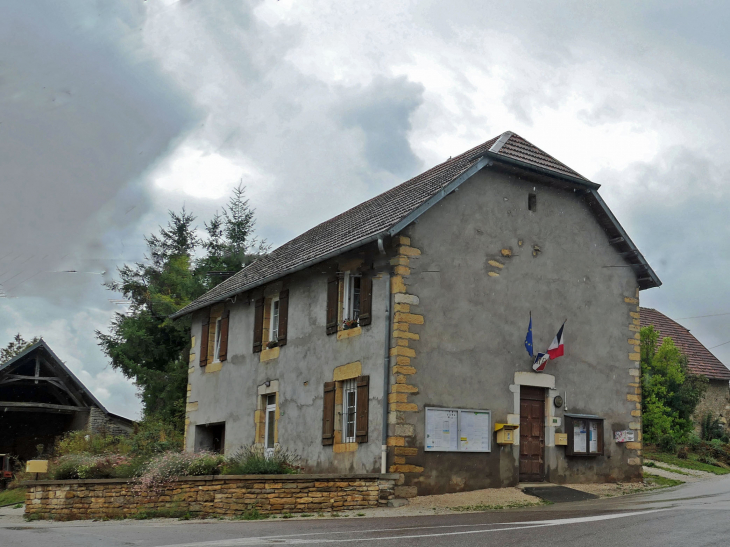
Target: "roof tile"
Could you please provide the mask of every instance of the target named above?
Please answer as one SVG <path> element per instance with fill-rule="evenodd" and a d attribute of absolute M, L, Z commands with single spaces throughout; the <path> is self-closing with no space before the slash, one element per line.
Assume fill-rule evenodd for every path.
<path fill-rule="evenodd" d="M 692 373 L 706 376 L 711 379 L 730 380 L 730 370 L 716 357 L 687 329 L 655 309 L 641 307 L 640 312 L 640 319 L 641 327 L 653 325 L 663 338 L 670 337 L 676 346 L 688 357 L 688 368 Z"/>

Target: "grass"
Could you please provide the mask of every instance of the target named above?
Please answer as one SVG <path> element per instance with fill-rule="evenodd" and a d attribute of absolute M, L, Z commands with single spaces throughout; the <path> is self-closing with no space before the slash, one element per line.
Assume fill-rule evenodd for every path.
<path fill-rule="evenodd" d="M 261 520 L 269 518 L 275 518 L 275 516 L 271 516 L 267 514 L 262 514 L 255 505 L 250 505 L 243 513 L 234 517 L 234 519 L 239 520 Z"/>
<path fill-rule="evenodd" d="M 720 467 L 700 462 L 696 454 L 690 453 L 688 459 L 679 459 L 676 455 L 657 452 L 646 452 L 643 456 L 647 459 L 654 460 L 658 462 L 674 465 L 682 468 L 703 471 L 719 475 L 730 474 L 730 470 Z"/>
<path fill-rule="evenodd" d="M 0 507 L 11 505 L 24 504 L 25 502 L 26 488 L 17 488 L 15 489 L 0 491 Z"/>
<path fill-rule="evenodd" d="M 645 474 L 644 479 L 645 483 L 656 486 L 661 487 L 670 487 L 680 485 L 685 483 L 679 480 L 671 479 L 655 475 Z"/>
<path fill-rule="evenodd" d="M 458 512 L 479 512 L 504 509 L 517 508 L 521 508 L 542 505 L 547 505 L 551 503 L 545 500 L 541 500 L 536 502 L 530 501 L 526 501 L 504 504 L 488 505 L 484 504 L 449 507 L 450 510 Z"/>

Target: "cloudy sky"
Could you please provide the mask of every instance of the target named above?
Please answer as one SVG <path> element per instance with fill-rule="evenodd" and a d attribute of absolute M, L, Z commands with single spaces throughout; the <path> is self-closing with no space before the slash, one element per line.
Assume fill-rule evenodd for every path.
<path fill-rule="evenodd" d="M 118 306 L 103 285 L 118 265 L 143 258 L 142 236 L 166 221 L 166 210 L 187 206 L 203 221 L 224 203 L 232 187 L 242 179 L 257 213 L 259 234 L 276 246 L 319 222 L 505 130 L 513 130 L 602 186 L 602 195 L 663 280 L 663 288 L 642 292 L 642 302 L 677 319 L 730 312 L 730 185 L 730 159 L 724 149 L 730 124 L 729 7 L 726 2 L 622 1 L 489 2 L 473 0 L 438 1 L 196 0 L 51 1 L 19 2 L 0 0 L 0 220 L 0 347 L 16 333 L 42 336 L 111 411 L 135 418 L 140 410 L 134 387 L 111 369 L 95 342 L 94 329 L 104 329 Z M 682 320 L 709 348 L 730 340 L 730 315 Z M 730 365 L 729 343 L 713 351 Z"/>

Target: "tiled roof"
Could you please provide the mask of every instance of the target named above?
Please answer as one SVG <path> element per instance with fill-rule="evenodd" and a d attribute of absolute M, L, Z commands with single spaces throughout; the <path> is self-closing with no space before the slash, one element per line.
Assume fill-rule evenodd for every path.
<path fill-rule="evenodd" d="M 557 176 L 569 177 L 593 188 L 599 187 L 514 133 L 506 132 L 407 181 L 313 228 L 279 247 L 264 257 L 257 260 L 176 313 L 172 317 L 177 318 L 201 308 L 270 281 L 358 244 L 362 244 L 394 227 L 424 204 L 446 186 L 477 163 L 485 154 L 494 159 L 512 160 L 531 167 L 550 172 Z"/>
<path fill-rule="evenodd" d="M 676 346 L 687 356 L 689 369 L 691 373 L 703 375 L 711 379 L 730 380 L 730 370 L 716 357 L 686 328 L 654 309 L 641 307 L 640 312 L 640 322 L 642 327 L 653 325 L 663 338 L 670 337 Z"/>

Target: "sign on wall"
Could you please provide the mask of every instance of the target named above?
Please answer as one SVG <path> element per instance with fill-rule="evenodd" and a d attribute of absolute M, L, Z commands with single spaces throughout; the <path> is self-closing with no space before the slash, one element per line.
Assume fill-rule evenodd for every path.
<path fill-rule="evenodd" d="M 487 410 L 426 408 L 426 434 L 425 451 L 434 451 L 491 452 L 491 412 Z"/>
<path fill-rule="evenodd" d="M 633 442 L 635 439 L 634 430 L 622 430 L 620 431 L 614 431 L 615 441 L 618 443 Z"/>

